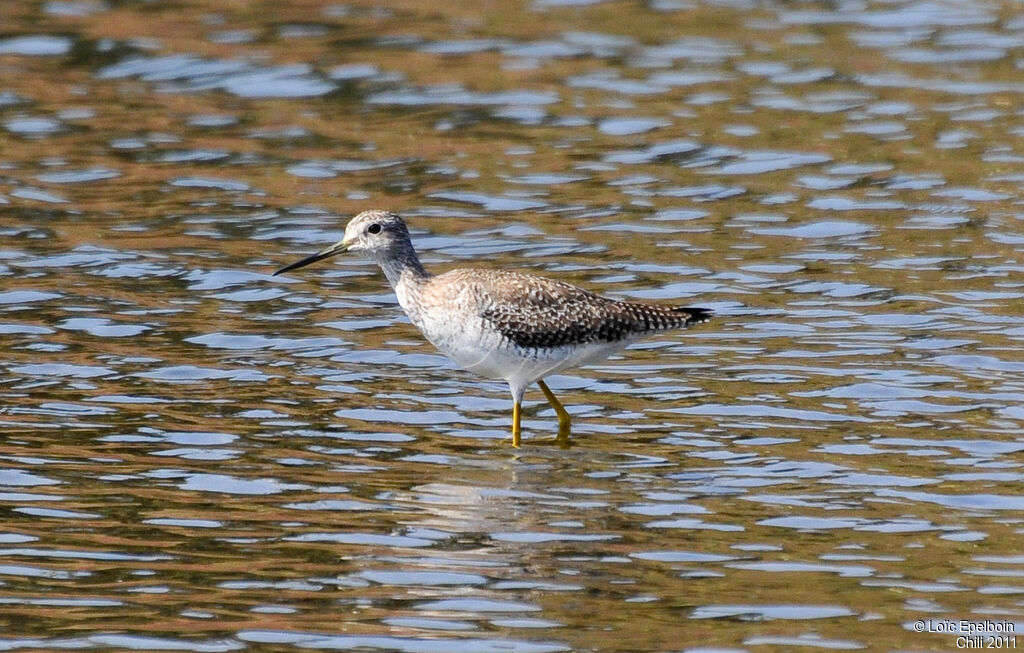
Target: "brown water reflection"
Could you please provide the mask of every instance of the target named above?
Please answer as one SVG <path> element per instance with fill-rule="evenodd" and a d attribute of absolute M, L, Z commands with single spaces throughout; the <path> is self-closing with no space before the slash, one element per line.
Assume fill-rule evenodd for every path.
<path fill-rule="evenodd" d="M 1021 369 L 1021 14 L 1012 3 L 727 4 L 710 2 L 346 3 L 156 5 L 77 1 L 5 3 L 0 11 L 0 429 L 0 649 L 290 650 L 299 648 L 464 651 L 775 649 L 950 650 L 958 645 L 946 622 L 1005 623 L 1021 632 Z M 539 395 L 528 397 L 523 451 L 508 448 L 506 388 L 451 368 L 405 321 L 378 271 L 357 258 L 318 268 L 302 280 L 270 278 L 273 269 L 338 238 L 346 216 L 373 205 L 403 212 L 427 264 L 436 270 L 476 263 L 531 270 L 618 296 L 711 305 L 720 317 L 700 329 L 643 343 L 598 367 L 551 380 L 574 418 L 574 448 L 551 447 L 556 420 Z"/>

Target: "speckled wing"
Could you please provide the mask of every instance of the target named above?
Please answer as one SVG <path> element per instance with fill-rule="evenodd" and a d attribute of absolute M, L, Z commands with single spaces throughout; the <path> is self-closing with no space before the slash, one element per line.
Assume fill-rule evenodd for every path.
<path fill-rule="evenodd" d="M 709 319 L 710 310 L 695 308 L 680 308 L 608 299 L 569 284 L 524 274 L 487 270 L 484 275 L 474 280 L 479 286 L 478 304 L 481 317 L 495 328 L 503 337 L 523 348 L 550 348 L 599 342 L 610 343 L 628 341 L 650 333 L 688 326 Z"/>

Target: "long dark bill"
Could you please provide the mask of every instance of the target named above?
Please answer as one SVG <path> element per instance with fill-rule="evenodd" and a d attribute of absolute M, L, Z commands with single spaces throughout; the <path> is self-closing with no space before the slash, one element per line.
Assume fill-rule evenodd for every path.
<path fill-rule="evenodd" d="M 347 251 L 348 246 L 342 243 L 338 243 L 315 254 L 283 267 L 274 272 L 273 276 L 279 275 L 296 269 L 301 268 L 316 262 Z"/>

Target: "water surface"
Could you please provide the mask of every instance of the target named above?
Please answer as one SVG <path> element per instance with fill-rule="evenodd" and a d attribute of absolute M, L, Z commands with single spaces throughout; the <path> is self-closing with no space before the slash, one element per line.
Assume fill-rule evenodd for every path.
<path fill-rule="evenodd" d="M 0 430 L 0 648 L 201 651 L 347 649 L 411 651 L 952 650 L 957 632 L 919 632 L 916 623 L 1000 622 L 1024 634 L 1021 480 L 1024 414 L 1021 74 L 1024 16 L 1013 3 L 876 2 L 828 4 L 537 0 L 511 3 L 283 3 L 264 7 L 27 1 L 8 3 L 0 40 Z M 339 238 L 346 218 L 369 207 L 401 211 L 429 269 L 488 264 L 553 276 L 617 297 L 707 306 L 718 314 L 710 324 L 648 340 L 604 363 L 549 380 L 575 419 L 571 449 L 553 446 L 557 418 L 538 392 L 528 393 L 522 450 L 509 447 L 510 402 L 504 385 L 457 370 L 418 336 L 373 265 L 347 257 L 280 278 L 270 272 Z"/>

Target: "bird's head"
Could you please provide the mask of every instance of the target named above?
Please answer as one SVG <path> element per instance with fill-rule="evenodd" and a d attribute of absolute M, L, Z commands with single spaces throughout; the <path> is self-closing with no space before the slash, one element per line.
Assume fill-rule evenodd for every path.
<path fill-rule="evenodd" d="M 393 256 L 398 252 L 411 246 L 409 232 L 403 220 L 397 214 L 381 210 L 369 210 L 360 213 L 351 219 L 346 226 L 343 238 L 333 245 L 317 253 L 277 270 L 274 275 L 280 274 L 306 266 L 310 264 L 344 252 L 357 252 L 378 262 Z"/>

